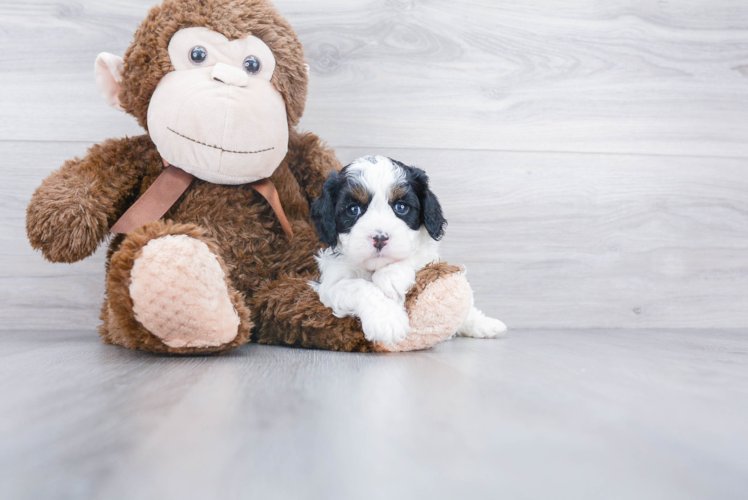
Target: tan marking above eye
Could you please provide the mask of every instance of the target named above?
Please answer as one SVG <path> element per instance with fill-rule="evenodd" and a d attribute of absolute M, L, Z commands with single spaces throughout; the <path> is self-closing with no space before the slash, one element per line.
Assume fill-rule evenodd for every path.
<path fill-rule="evenodd" d="M 370 194 L 363 186 L 357 185 L 351 186 L 350 192 L 351 196 L 363 204 L 368 204 L 370 200 Z"/>
<path fill-rule="evenodd" d="M 389 201 L 392 203 L 405 196 L 408 192 L 407 186 L 403 185 L 396 185 L 391 188 L 389 195 Z"/>

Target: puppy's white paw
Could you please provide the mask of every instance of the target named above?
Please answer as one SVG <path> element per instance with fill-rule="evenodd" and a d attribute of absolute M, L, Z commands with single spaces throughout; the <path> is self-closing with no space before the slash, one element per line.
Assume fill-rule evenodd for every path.
<path fill-rule="evenodd" d="M 404 309 L 398 308 L 393 304 L 391 309 L 382 314 L 376 314 L 361 316 L 361 320 L 364 333 L 367 340 L 374 342 L 379 342 L 392 345 L 397 344 L 404 340 L 410 332 L 409 318 Z"/>
<path fill-rule="evenodd" d="M 462 336 L 485 339 L 493 339 L 501 337 L 507 332 L 507 328 L 504 323 L 496 319 L 481 315 L 476 317 L 469 327 L 460 332 Z"/>
<path fill-rule="evenodd" d="M 415 270 L 409 266 L 396 264 L 392 264 L 379 270 L 372 275 L 372 282 L 383 292 L 385 296 L 392 300 L 403 303 L 407 294 L 415 283 L 416 277 Z"/>

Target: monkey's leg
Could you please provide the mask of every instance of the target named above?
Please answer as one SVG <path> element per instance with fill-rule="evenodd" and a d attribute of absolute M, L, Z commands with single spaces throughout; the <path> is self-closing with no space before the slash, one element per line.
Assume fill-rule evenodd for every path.
<path fill-rule="evenodd" d="M 272 344 L 351 352 L 398 352 L 425 349 L 453 337 L 467 315 L 472 304 L 472 292 L 459 267 L 442 263 L 429 266 L 417 273 L 416 284 L 407 297 L 406 304 L 410 319 L 411 332 L 404 341 L 394 346 L 369 342 L 365 337 L 359 321 L 355 318 L 337 318 L 320 302 L 317 293 L 307 284 L 311 276 L 288 276 L 269 283 L 258 291 L 250 301 L 255 327 L 252 339 L 263 344 Z"/>
<path fill-rule="evenodd" d="M 235 290 L 229 280 L 217 246 L 197 225 L 155 221 L 129 233 L 111 257 L 107 274 L 107 297 L 102 313 L 103 323 L 99 331 L 105 341 L 133 349 L 162 353 L 185 354 L 201 354 L 223 352 L 248 342 L 252 325 L 244 296 Z"/>

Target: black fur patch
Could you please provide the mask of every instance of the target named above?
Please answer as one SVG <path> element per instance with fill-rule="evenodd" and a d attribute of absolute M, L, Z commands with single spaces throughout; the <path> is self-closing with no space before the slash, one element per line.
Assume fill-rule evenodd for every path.
<path fill-rule="evenodd" d="M 324 185 L 320 196 L 313 203 L 311 209 L 311 217 L 315 228 L 322 242 L 334 248 L 337 243 L 338 235 L 350 232 L 354 225 L 366 212 L 374 193 L 368 193 L 368 197 L 361 195 L 362 186 L 353 183 L 346 173 L 349 165 L 339 173 L 331 173 Z M 433 239 L 441 240 L 447 222 L 443 215 L 438 199 L 430 189 L 428 176 L 423 170 L 406 165 L 396 160 L 390 159 L 398 168 L 402 169 L 405 175 L 404 189 L 399 192 L 400 196 L 389 200 L 394 213 L 413 230 L 418 230 L 423 224 Z M 395 208 L 400 202 L 410 209 L 404 214 L 398 213 Z M 360 207 L 360 213 L 356 213 L 354 207 Z"/>
<path fill-rule="evenodd" d="M 336 172 L 331 172 L 324 184 L 321 195 L 313 202 L 310 213 L 313 224 L 321 242 L 334 247 L 337 242 L 337 233 L 335 219 L 335 207 L 342 182 L 342 178 L 340 174 Z"/>
<path fill-rule="evenodd" d="M 418 216 L 417 223 L 413 222 L 414 226 L 409 221 L 402 217 L 409 225 L 413 229 L 418 229 L 421 225 L 425 226 L 431 237 L 435 240 L 440 240 L 444 234 L 447 221 L 443 215 L 442 209 L 437 197 L 429 188 L 429 180 L 427 174 L 422 170 L 418 168 L 406 165 L 401 162 L 390 158 L 391 161 L 405 172 L 405 181 L 410 188 L 406 204 L 411 204 L 411 208 L 418 208 L 410 212 L 416 212 Z M 414 198 L 417 202 L 417 207 L 416 204 Z"/>
<path fill-rule="evenodd" d="M 356 222 L 365 214 L 373 194 L 366 191 L 362 193 L 363 187 L 354 183 L 346 176 L 348 165 L 340 173 L 332 172 L 323 186 L 322 194 L 313 203 L 311 209 L 311 217 L 315 228 L 322 242 L 332 247 L 336 246 L 339 234 L 346 234 L 352 229 Z M 353 207 L 359 207 L 361 212 L 356 214 L 351 211 Z"/>
<path fill-rule="evenodd" d="M 407 181 L 405 185 L 405 193 L 401 196 L 390 201 L 390 206 L 397 217 L 404 221 L 410 229 L 417 231 L 422 224 L 421 217 L 421 202 L 413 187 Z M 409 211 L 405 214 L 398 213 L 395 207 L 401 203 L 409 207 Z"/>
<path fill-rule="evenodd" d="M 342 234 L 349 233 L 355 224 L 366 212 L 369 205 L 369 201 L 362 201 L 359 196 L 354 195 L 351 188 L 353 187 L 350 183 L 346 183 L 340 192 L 335 209 L 335 218 L 337 233 Z M 359 213 L 355 214 L 350 211 L 356 207 L 360 209 Z M 372 196 L 370 193 L 368 199 L 371 200 Z M 356 188 L 361 189 L 357 185 Z"/>

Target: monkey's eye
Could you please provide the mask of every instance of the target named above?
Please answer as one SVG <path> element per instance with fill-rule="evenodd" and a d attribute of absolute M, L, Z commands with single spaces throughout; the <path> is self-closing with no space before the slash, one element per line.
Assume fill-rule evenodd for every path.
<path fill-rule="evenodd" d="M 349 215 L 354 216 L 356 217 L 361 215 L 362 210 L 360 206 L 358 205 L 351 205 L 347 210 L 349 214 Z"/>
<path fill-rule="evenodd" d="M 402 203 L 397 203 L 394 208 L 396 213 L 399 215 L 405 215 L 410 211 L 410 207 Z"/>
<path fill-rule="evenodd" d="M 200 46 L 194 46 L 190 51 L 190 59 L 193 64 L 198 65 L 203 64 L 206 60 L 208 55 L 207 51 L 204 47 Z"/>
<path fill-rule="evenodd" d="M 261 69 L 261 64 L 258 58 L 254 56 L 248 56 L 243 63 L 244 68 L 247 73 L 253 75 L 259 73 Z"/>

